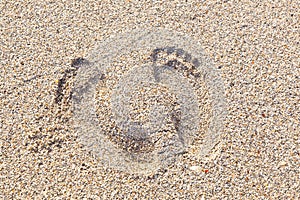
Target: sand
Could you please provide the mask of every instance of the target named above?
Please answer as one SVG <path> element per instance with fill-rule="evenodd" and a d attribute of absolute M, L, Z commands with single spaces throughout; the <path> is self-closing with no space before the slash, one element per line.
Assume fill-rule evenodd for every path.
<path fill-rule="evenodd" d="M 24 1 L 0 2 L 0 133 L 0 199 L 7 199 L 235 199 L 298 199 L 300 186 L 299 125 L 300 114 L 299 21 L 299 3 L 295 1 L 278 1 L 273 3 L 268 1 L 175 1 L 170 2 L 156 1 L 98 1 L 61 2 L 47 1 L 42 2 Z M 87 58 L 107 37 L 116 36 L 134 27 L 141 28 L 157 27 L 175 31 L 189 35 L 199 42 L 205 53 L 211 59 L 214 68 L 220 72 L 223 81 L 227 112 L 222 133 L 215 149 L 204 158 L 195 158 L 192 153 L 180 156 L 170 165 L 150 175 L 131 174 L 103 164 L 101 158 L 86 149 L 74 128 L 70 97 L 72 82 L 76 76 L 70 72 L 73 58 Z M 55 100 L 63 77 L 67 79 L 61 94 L 63 97 L 58 104 Z"/>

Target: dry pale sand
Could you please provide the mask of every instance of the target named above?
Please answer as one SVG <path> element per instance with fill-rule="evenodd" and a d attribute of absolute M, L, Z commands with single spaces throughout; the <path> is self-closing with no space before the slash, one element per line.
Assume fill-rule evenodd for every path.
<path fill-rule="evenodd" d="M 7 199 L 300 199 L 300 145 L 300 87 L 299 2 L 295 0 L 269 1 L 250 0 L 236 1 L 176 1 L 166 2 L 157 0 L 140 2 L 132 0 L 120 1 L 104 1 L 0 1 L 0 140 L 0 199 Z M 214 63 L 214 67 L 220 71 L 223 79 L 228 112 L 224 124 L 224 130 L 216 150 L 209 158 L 194 160 L 183 156 L 170 166 L 150 176 L 131 174 L 102 165 L 100 158 L 88 152 L 78 139 L 71 122 L 72 112 L 68 101 L 64 98 L 61 104 L 54 103 L 59 83 L 74 58 L 88 56 L 104 38 L 118 34 L 127 28 L 160 27 L 188 34 L 197 40 Z"/>

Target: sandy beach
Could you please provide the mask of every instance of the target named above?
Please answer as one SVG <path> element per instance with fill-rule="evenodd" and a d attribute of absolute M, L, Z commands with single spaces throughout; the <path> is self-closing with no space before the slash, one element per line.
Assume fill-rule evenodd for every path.
<path fill-rule="evenodd" d="M 133 0 L 103 1 L 47 1 L 0 1 L 0 199 L 300 199 L 300 44 L 299 16 L 300 4 L 296 1 L 233 1 L 229 0 L 217 1 L 176 0 L 172 1 L 147 0 L 142 2 Z M 156 112 L 153 102 L 163 102 L 166 111 L 173 113 L 169 121 L 163 117 L 170 126 L 157 128 L 168 130 L 170 141 L 181 141 L 174 136 L 183 122 L 176 117 L 182 105 L 175 104 L 184 89 L 175 90 L 180 86 L 174 84 L 174 89 L 169 91 L 167 87 L 147 85 L 148 89 L 133 95 L 136 101 L 147 103 L 130 105 L 123 99 L 119 100 L 117 91 L 123 92 L 121 85 L 126 83 L 125 74 L 129 73 L 133 64 L 148 62 L 150 53 L 159 51 L 154 48 L 156 39 L 155 28 L 190 37 L 194 42 L 179 41 L 177 45 L 195 45 L 189 52 L 171 48 L 161 49 L 162 61 L 175 59 L 179 64 L 167 62 L 170 70 L 158 71 L 159 80 L 167 85 L 171 72 L 178 69 L 191 84 L 203 86 L 203 92 L 196 90 L 195 95 L 199 97 L 201 115 L 203 120 L 199 126 L 199 133 L 210 134 L 210 124 L 219 123 L 214 116 L 219 105 L 210 98 L 211 106 L 207 104 L 205 94 L 222 94 L 222 109 L 226 110 L 220 131 L 213 148 L 204 156 L 196 156 L 203 141 L 196 134 L 189 136 L 199 143 L 186 142 L 187 151 L 171 154 L 173 160 L 164 165 L 151 166 L 150 173 L 138 173 L 134 170 L 126 170 L 133 164 L 120 167 L 117 162 L 112 166 L 104 164 L 107 159 L 90 150 L 97 138 L 82 142 L 81 133 L 76 127 L 81 121 L 73 117 L 82 115 L 72 109 L 72 93 L 78 77 L 83 77 L 80 66 L 100 63 L 103 55 L 115 45 L 103 45 L 108 41 L 120 43 L 120 51 L 111 49 L 107 57 L 119 53 L 131 45 L 145 45 L 145 57 L 143 49 L 124 56 L 118 55 L 98 81 L 98 115 L 104 123 L 103 130 L 115 130 L 114 123 L 106 112 L 116 112 L 126 106 L 136 109 L 143 108 L 143 112 L 136 112 L 131 115 L 136 120 L 145 120 L 154 131 L 152 118 L 144 118 L 150 108 Z M 205 66 L 209 59 L 209 69 L 218 73 L 219 86 L 211 87 L 209 77 L 198 79 L 195 58 L 197 46 L 202 49 L 206 59 L 199 66 Z M 141 36 L 141 43 L 125 38 L 123 44 L 121 36 L 126 30 L 151 30 L 151 34 Z M 124 138 L 106 134 L 116 149 L 125 144 L 118 141 Z M 149 139 L 150 143 L 160 137 L 166 137 L 158 134 Z M 108 102 L 112 103 L 116 111 L 109 111 Z M 159 152 L 164 144 L 157 143 Z M 167 153 L 158 159 L 169 158 Z M 149 68 L 143 68 L 141 72 L 146 73 Z M 122 118 L 115 123 L 123 124 Z M 169 39 L 176 42 L 177 36 Z M 117 86 L 122 89 L 109 90 Z M 115 99 L 104 99 L 105 95 Z M 127 113 L 119 111 L 121 117 Z M 153 148 L 148 147 L 149 156 Z M 186 126 L 190 131 L 195 128 Z M 168 102 L 173 102 L 169 108 Z M 122 80 L 121 84 L 114 83 Z"/>

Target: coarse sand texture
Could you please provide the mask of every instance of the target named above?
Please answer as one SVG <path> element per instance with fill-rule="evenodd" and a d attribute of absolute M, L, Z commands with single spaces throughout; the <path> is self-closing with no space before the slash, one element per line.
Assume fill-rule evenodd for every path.
<path fill-rule="evenodd" d="M 201 199 L 300 199 L 300 29 L 300 0 L 174 0 L 170 1 L 152 0 L 103 0 L 27 1 L 4 1 L 0 2 L 0 199 Z"/>

